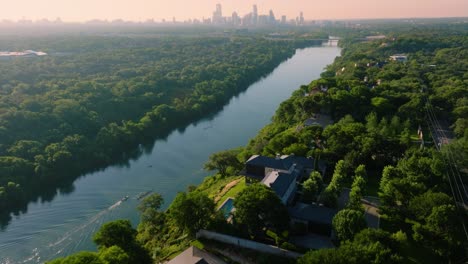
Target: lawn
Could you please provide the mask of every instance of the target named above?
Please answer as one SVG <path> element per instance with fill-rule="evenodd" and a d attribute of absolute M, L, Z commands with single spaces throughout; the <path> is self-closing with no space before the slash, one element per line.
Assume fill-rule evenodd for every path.
<path fill-rule="evenodd" d="M 240 191 L 241 191 L 246 187 L 246 183 L 245 178 L 242 178 L 238 183 L 227 191 L 224 195 L 220 197 L 217 203 L 216 208 L 218 208 L 227 198 L 231 197 L 235 198 Z"/>
<path fill-rule="evenodd" d="M 209 197 L 213 199 L 221 192 L 226 185 L 233 181 L 240 179 L 243 176 L 236 176 L 222 177 L 219 175 L 213 175 L 215 176 L 210 176 L 205 178 L 205 180 L 195 189 L 198 191 L 205 193 Z"/>

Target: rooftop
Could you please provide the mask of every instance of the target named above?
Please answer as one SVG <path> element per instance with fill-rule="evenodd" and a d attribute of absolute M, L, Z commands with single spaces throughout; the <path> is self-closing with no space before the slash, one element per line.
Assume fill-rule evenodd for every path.
<path fill-rule="evenodd" d="M 338 211 L 334 209 L 328 208 L 323 206 L 306 204 L 302 203 L 298 203 L 293 207 L 288 208 L 289 213 L 292 219 L 294 218 L 322 224 L 331 224 L 334 217 Z"/>
<path fill-rule="evenodd" d="M 286 162 L 282 159 L 278 158 L 274 158 L 263 156 L 258 155 L 254 155 L 245 163 L 248 165 L 259 166 L 269 168 L 286 171 L 293 165 L 288 163 L 290 162 Z"/>
<path fill-rule="evenodd" d="M 27 50 L 20 52 L 1 51 L 0 52 L 0 57 L 11 57 L 16 56 L 29 56 L 34 55 L 39 56 L 43 56 L 47 55 L 47 53 L 39 51 Z"/>
<path fill-rule="evenodd" d="M 275 192 L 279 197 L 283 197 L 289 187 L 293 181 L 295 181 L 297 177 L 297 173 L 293 172 L 294 173 L 285 173 L 277 171 L 271 171 L 262 181 L 262 183 L 268 186 L 275 191 Z"/>
<path fill-rule="evenodd" d="M 167 263 L 168 264 L 224 264 L 226 263 L 217 257 L 203 250 L 201 250 L 193 246 L 191 246 L 186 250 Z"/>

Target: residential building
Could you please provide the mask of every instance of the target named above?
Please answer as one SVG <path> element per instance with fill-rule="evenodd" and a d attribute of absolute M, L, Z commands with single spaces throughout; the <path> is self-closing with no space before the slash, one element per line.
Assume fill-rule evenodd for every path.
<path fill-rule="evenodd" d="M 401 54 L 397 54 L 390 56 L 390 60 L 400 62 L 406 62 L 408 60 L 407 55 Z"/>
<path fill-rule="evenodd" d="M 288 207 L 288 211 L 291 218 L 291 222 L 293 225 L 298 224 L 303 224 L 307 232 L 311 232 L 317 234 L 328 236 L 332 236 L 332 221 L 338 210 L 331 208 L 325 207 L 320 205 L 310 204 L 298 203 L 292 207 Z"/>
<path fill-rule="evenodd" d="M 193 246 L 192 246 L 168 262 L 166 263 L 169 264 L 226 264 L 225 262 L 216 256 L 209 253 L 203 250 L 197 248 Z"/>
<path fill-rule="evenodd" d="M 297 189 L 297 183 L 310 174 L 315 169 L 324 172 L 325 170 L 325 164 L 319 161 L 316 169 L 316 163 L 314 159 L 292 155 L 278 155 L 274 158 L 257 155 L 253 155 L 246 163 L 244 174 L 247 178 L 248 182 L 259 181 L 272 189 L 278 196 L 285 205 L 290 204 L 294 199 Z"/>

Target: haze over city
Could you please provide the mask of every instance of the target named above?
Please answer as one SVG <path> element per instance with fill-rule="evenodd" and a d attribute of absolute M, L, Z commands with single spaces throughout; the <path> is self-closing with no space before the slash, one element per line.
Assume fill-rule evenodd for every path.
<path fill-rule="evenodd" d="M 171 1 L 161 0 L 88 0 L 73 1 L 55 0 L 6 0 L 1 3 L 0 20 L 18 20 L 25 19 L 36 20 L 45 19 L 54 20 L 58 18 L 66 22 L 81 22 L 94 19 L 111 20 L 120 19 L 134 21 L 144 21 L 150 19 L 157 21 L 175 19 L 179 21 L 195 19 L 211 18 L 216 4 L 221 4 L 223 8 L 223 16 L 229 16 L 236 11 L 241 17 L 252 11 L 252 5 L 257 4 L 259 14 L 268 14 L 272 9 L 278 19 L 285 15 L 288 19 L 297 17 L 302 10 L 306 20 L 330 19 L 394 18 L 443 17 L 461 17 L 468 16 L 468 1 L 462 0 L 415 0 L 411 1 L 403 0 L 384 0 L 380 1 L 370 0 L 341 0 L 321 1 L 299 0 L 213 0 L 175 0 Z"/>

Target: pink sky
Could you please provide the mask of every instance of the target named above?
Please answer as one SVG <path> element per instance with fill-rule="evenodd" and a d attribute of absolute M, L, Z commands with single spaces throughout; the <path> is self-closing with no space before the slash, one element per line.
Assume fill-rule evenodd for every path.
<path fill-rule="evenodd" d="M 242 15 L 250 12 L 253 4 L 257 4 L 260 14 L 266 14 L 272 8 L 277 18 L 287 14 L 288 19 L 295 17 L 303 10 L 306 20 L 323 19 L 383 18 L 420 17 L 468 17 L 468 0 L 255 0 L 124 0 L 0 0 L 0 20 L 6 19 L 15 20 L 24 18 L 36 20 L 44 18 L 53 19 L 59 17 L 64 21 L 82 21 L 94 19 L 106 19 L 111 20 L 119 18 L 126 20 L 141 21 L 149 19 L 154 19 L 158 21 L 162 19 L 172 19 L 173 15 L 179 21 L 192 18 L 210 17 L 217 3 L 221 3 L 223 7 L 223 16 L 230 15 L 235 11 Z"/>

